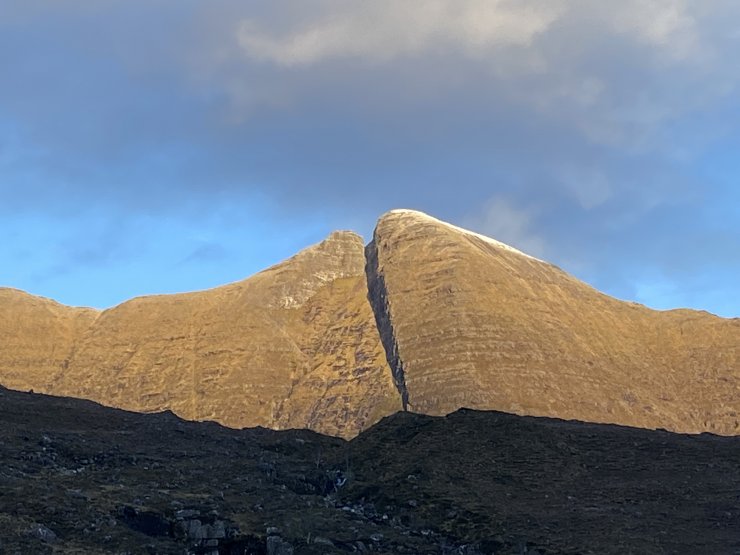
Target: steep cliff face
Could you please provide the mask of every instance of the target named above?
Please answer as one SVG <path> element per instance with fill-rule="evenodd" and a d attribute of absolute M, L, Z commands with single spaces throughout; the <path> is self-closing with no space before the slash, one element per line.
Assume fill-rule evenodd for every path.
<path fill-rule="evenodd" d="M 390 304 L 384 279 L 383 273 L 379 271 L 378 252 L 376 244 L 373 240 L 366 248 L 366 268 L 368 288 L 368 299 L 374 311 L 378 334 L 385 350 L 387 359 L 393 378 L 394 383 L 399 393 L 404 411 L 408 410 L 408 392 L 405 381 L 403 362 L 400 357 L 394 329 L 394 320 L 391 314 Z"/>
<path fill-rule="evenodd" d="M 380 327 L 393 336 L 383 338 L 387 349 L 391 345 L 389 362 L 397 375 L 402 372 L 409 410 L 434 415 L 446 414 L 462 407 L 503 410 L 509 412 L 694 432 L 740 433 L 740 320 L 725 320 L 706 313 L 684 310 L 658 312 L 608 297 L 554 267 L 493 240 L 465 231 L 415 211 L 390 211 L 379 220 L 369 252 L 374 263 L 368 265 L 371 298 L 384 300 L 373 304 Z"/>
<path fill-rule="evenodd" d="M 66 334 L 53 356 L 32 346 L 18 355 L 27 370 L 39 362 L 38 370 L 27 371 L 23 385 L 54 394 L 92 399 L 108 405 L 144 412 L 170 409 L 187 419 L 214 420 L 233 427 L 309 428 L 329 434 L 350 437 L 400 407 L 366 296 L 363 242 L 355 233 L 337 232 L 319 244 L 246 280 L 203 292 L 138 298 L 101 313 L 88 327 L 67 333 L 57 320 L 49 323 L 56 335 Z M 27 332 L 19 329 L 14 336 L 23 337 Z M 3 382 L 11 387 L 18 382 L 6 381 L 3 373 Z"/>

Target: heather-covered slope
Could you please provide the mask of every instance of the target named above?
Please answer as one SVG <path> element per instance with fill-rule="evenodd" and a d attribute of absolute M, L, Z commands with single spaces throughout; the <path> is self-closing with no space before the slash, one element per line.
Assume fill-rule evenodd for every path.
<path fill-rule="evenodd" d="M 706 313 L 686 310 L 659 312 L 606 296 L 555 267 L 495 241 L 455 227 L 418 212 L 399 210 L 382 216 L 367 251 L 370 294 L 396 381 L 412 411 L 440 415 L 465 407 L 602 422 L 689 432 L 710 431 L 726 434 L 740 433 L 740 319 L 726 320 Z"/>
<path fill-rule="evenodd" d="M 170 409 L 186 419 L 213 419 L 228 426 L 305 427 L 336 435 L 351 436 L 401 407 L 375 330 L 372 312 L 367 301 L 362 240 L 354 233 L 337 232 L 321 243 L 307 249 L 288 260 L 243 281 L 202 292 L 136 298 L 86 320 L 87 326 L 68 331 L 57 319 L 48 325 L 52 338 L 66 332 L 63 353 L 29 349 L 18 352 L 18 375 L 23 364 L 28 378 L 23 382 L 5 380 L 6 365 L 2 364 L 2 383 L 11 387 L 18 383 L 39 391 L 91 399 L 113 406 L 146 412 Z M 11 320 L 41 301 L 29 296 L 26 304 L 3 305 Z M 6 330 L 19 343 L 23 337 L 37 337 L 34 328 Z"/>

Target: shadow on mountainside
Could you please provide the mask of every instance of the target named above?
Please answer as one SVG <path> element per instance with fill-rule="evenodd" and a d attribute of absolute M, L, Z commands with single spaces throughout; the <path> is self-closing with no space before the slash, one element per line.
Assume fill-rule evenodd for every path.
<path fill-rule="evenodd" d="M 567 554 L 682 553 L 740 554 L 740 438 L 700 436 L 465 410 L 440 418 L 401 413 L 391 416 L 350 442 L 305 431 L 233 430 L 211 423 L 188 423 L 169 413 L 142 415 L 103 407 L 91 402 L 0 389 L 0 553 L 310 554 L 331 553 Z"/>

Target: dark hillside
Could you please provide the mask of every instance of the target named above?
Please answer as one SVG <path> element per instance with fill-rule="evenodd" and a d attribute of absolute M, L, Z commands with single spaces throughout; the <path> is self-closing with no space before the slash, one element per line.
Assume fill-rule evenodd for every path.
<path fill-rule="evenodd" d="M 467 554 L 740 553 L 740 438 L 680 435 L 664 432 L 463 410 L 444 418 L 401 413 L 388 418 L 350 442 L 305 431 L 233 430 L 215 424 L 186 422 L 168 413 L 143 415 L 105 408 L 91 402 L 0 390 L 0 553 L 276 553 L 446 553 Z"/>

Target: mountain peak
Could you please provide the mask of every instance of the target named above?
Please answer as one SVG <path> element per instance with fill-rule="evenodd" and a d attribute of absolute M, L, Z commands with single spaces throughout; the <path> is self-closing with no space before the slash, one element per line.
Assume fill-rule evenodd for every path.
<path fill-rule="evenodd" d="M 302 250 L 293 256 L 245 280 L 240 283 L 254 285 L 259 282 L 259 294 L 252 301 L 269 306 L 287 308 L 299 308 L 320 289 L 337 279 L 364 276 L 364 241 L 357 233 L 350 231 L 334 231 L 323 240 Z"/>
<path fill-rule="evenodd" d="M 507 412 L 672 429 L 691 432 L 740 433 L 736 400 L 730 399 L 726 384 L 737 381 L 739 328 L 735 323 L 692 311 L 660 313 L 606 296 L 552 265 L 536 260 L 502 243 L 411 210 L 394 210 L 380 217 L 368 254 L 370 296 L 393 377 L 409 411 L 444 415 L 461 407 L 503 410 Z"/>
<path fill-rule="evenodd" d="M 323 242 L 338 242 L 351 244 L 355 243 L 364 244 L 363 238 L 357 233 L 351 230 L 335 230 L 330 233 Z"/>
<path fill-rule="evenodd" d="M 414 225 L 433 226 L 457 233 L 467 238 L 484 242 L 497 248 L 535 260 L 540 260 L 507 244 L 490 237 L 455 225 L 436 218 L 420 211 L 409 209 L 393 209 L 382 215 L 378 221 L 378 226 L 382 225 L 401 225 L 405 226 Z"/>

